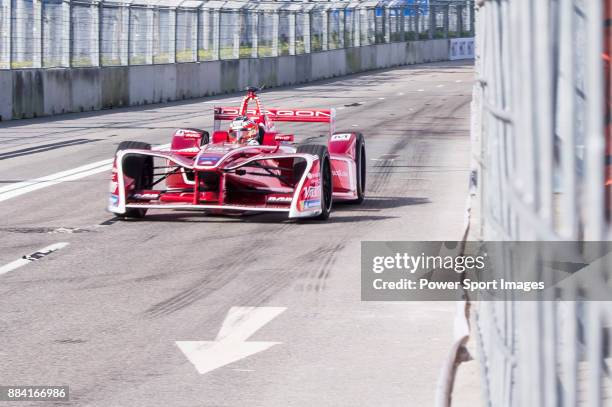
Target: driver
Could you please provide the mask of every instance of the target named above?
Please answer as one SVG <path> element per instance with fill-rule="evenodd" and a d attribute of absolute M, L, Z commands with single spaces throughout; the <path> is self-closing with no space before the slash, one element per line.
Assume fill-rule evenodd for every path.
<path fill-rule="evenodd" d="M 259 143 L 257 139 L 259 130 L 257 123 L 251 119 L 245 116 L 238 116 L 231 122 L 229 131 L 228 132 L 230 142 L 239 144 L 258 145 Z"/>

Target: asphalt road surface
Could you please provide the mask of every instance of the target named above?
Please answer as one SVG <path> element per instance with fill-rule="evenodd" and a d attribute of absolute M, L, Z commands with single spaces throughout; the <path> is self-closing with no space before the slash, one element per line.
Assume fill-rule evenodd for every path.
<path fill-rule="evenodd" d="M 108 162 L 120 140 L 135 140 L 164 145 L 176 127 L 212 128 L 212 105 L 237 105 L 241 94 L 183 102 L 0 123 L 0 271 L 0 385 L 70 385 L 70 402 L 58 405 L 117 406 L 432 406 L 440 366 L 450 347 L 455 303 L 367 302 L 360 301 L 360 242 L 366 240 L 458 240 L 462 237 L 469 175 L 469 113 L 474 69 L 468 63 L 439 63 L 366 73 L 302 86 L 273 89 L 260 93 L 266 107 L 337 107 L 338 129 L 360 130 L 365 136 L 368 160 L 367 199 L 362 206 L 336 206 L 328 222 L 295 223 L 278 214 L 232 217 L 209 216 L 198 213 L 151 211 L 143 221 L 117 221 L 105 209 L 109 180 Z M 33 261 L 14 261 L 60 242 L 58 250 Z M 324 128 L 295 126 L 298 139 L 324 133 Z M 33 184 L 27 181 L 59 173 L 64 173 Z"/>

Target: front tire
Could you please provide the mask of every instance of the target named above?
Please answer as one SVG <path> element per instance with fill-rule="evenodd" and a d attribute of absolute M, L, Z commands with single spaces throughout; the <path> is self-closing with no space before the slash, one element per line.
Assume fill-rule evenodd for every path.
<path fill-rule="evenodd" d="M 153 181 L 153 157 L 147 156 L 137 156 L 136 155 L 126 157 L 122 164 L 123 171 L 125 175 L 135 180 L 136 185 L 136 189 L 151 189 Z M 116 152 L 132 149 L 151 150 L 151 145 L 143 142 L 129 141 L 125 141 L 120 143 L 117 148 Z M 143 218 L 146 214 L 147 208 L 127 208 L 124 214 L 115 214 L 120 218 L 124 219 L 131 218 Z"/>
<path fill-rule="evenodd" d="M 315 144 L 298 145 L 297 153 L 302 153 L 314 155 L 319 158 L 320 166 L 320 179 L 322 184 L 321 193 L 321 213 L 317 216 L 310 219 L 318 220 L 327 220 L 331 214 L 333 189 L 332 181 L 331 162 L 327 146 Z"/>

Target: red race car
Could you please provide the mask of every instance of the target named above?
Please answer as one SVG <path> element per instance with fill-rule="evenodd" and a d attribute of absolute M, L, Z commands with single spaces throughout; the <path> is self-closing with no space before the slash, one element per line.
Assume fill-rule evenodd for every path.
<path fill-rule="evenodd" d="M 264 109 L 256 93 L 258 89 L 249 87 L 240 107 L 214 107 L 214 131 L 211 138 L 207 131 L 189 128 L 175 130 L 169 150 L 152 150 L 148 143 L 128 141 L 119 144 L 113 165 L 108 210 L 123 218 L 142 218 L 148 209 L 180 209 L 209 211 L 215 213 L 286 212 L 290 218 L 328 219 L 334 201 L 361 203 L 364 199 L 366 172 L 366 160 L 364 138 L 359 132 L 334 132 L 334 109 Z M 306 143 L 294 145 L 294 135 L 278 133 L 275 127 L 275 122 L 329 123 L 330 131 L 325 144 Z M 229 130 L 221 130 L 221 123 L 230 121 Z"/>

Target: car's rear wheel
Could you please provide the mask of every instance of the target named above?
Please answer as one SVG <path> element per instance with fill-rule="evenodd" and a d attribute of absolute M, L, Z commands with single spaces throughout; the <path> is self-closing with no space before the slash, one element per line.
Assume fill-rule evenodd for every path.
<path fill-rule="evenodd" d="M 346 201 L 346 203 L 353 204 L 361 204 L 365 199 L 366 177 L 366 166 L 367 164 L 365 146 L 365 141 L 362 133 L 357 132 L 353 132 L 356 137 L 356 154 L 355 161 L 357 173 L 356 172 L 357 199 Z M 340 133 L 351 133 L 350 131 Z"/>
<path fill-rule="evenodd" d="M 310 219 L 323 220 L 329 219 L 332 207 L 332 197 L 333 191 L 331 165 L 331 162 L 327 146 L 315 144 L 298 145 L 297 153 L 302 153 L 314 155 L 318 157 L 320 162 L 319 169 L 320 167 L 321 193 L 321 213 L 317 216 Z"/>
<path fill-rule="evenodd" d="M 122 167 L 124 175 L 134 179 L 136 189 L 151 189 L 153 182 L 153 157 L 147 156 L 129 155 L 123 159 Z M 147 143 L 134 141 L 125 141 L 120 143 L 116 152 L 133 149 L 146 150 L 151 150 L 151 145 Z M 141 218 L 145 216 L 147 208 L 127 208 L 124 214 L 116 214 L 121 218 Z"/>

